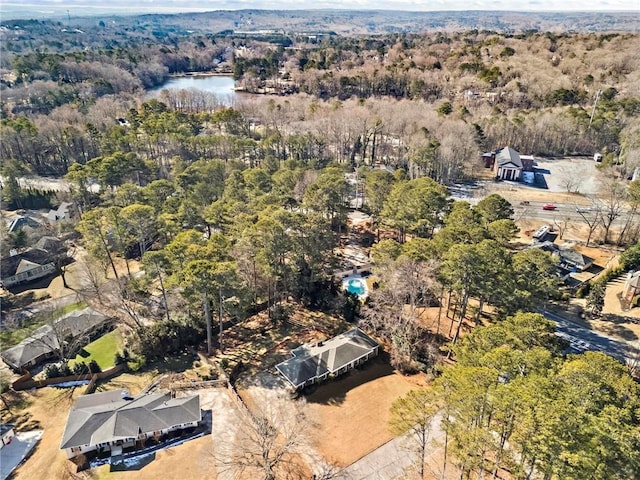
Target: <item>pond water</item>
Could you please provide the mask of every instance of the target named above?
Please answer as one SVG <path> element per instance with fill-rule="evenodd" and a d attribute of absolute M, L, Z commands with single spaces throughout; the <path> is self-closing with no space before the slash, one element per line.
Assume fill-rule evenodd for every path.
<path fill-rule="evenodd" d="M 160 86 L 148 91 L 148 96 L 152 98 L 157 97 L 163 89 L 180 90 L 196 89 L 215 94 L 221 102 L 227 105 L 232 105 L 238 99 L 238 95 L 234 90 L 235 83 L 232 76 L 205 76 L 194 75 L 190 76 L 173 77 Z"/>

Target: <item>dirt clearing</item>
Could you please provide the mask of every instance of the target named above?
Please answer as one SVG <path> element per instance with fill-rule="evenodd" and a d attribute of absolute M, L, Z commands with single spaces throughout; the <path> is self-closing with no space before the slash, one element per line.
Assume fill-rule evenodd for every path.
<path fill-rule="evenodd" d="M 341 467 L 347 466 L 391 439 L 393 435 L 389 432 L 388 425 L 391 403 L 410 391 L 426 384 L 425 375 L 404 376 L 394 371 L 382 357 L 378 357 L 360 369 L 353 370 L 343 378 L 318 385 L 316 391 L 305 397 L 310 415 L 317 425 L 310 434 L 317 439 L 316 449 L 329 462 Z"/>

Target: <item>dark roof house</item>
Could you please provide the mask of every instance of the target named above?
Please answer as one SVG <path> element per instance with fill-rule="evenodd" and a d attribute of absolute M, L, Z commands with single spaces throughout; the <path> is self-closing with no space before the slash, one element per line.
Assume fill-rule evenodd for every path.
<path fill-rule="evenodd" d="M 174 398 L 168 393 L 142 394 L 132 398 L 127 391 L 109 391 L 79 397 L 69 413 L 60 447 L 66 451 L 68 458 L 72 458 L 82 453 L 100 449 L 110 450 L 113 454 L 128 446 L 133 446 L 136 442 L 177 430 L 197 426 L 202 419 L 199 396 Z"/>
<path fill-rule="evenodd" d="M 347 371 L 377 355 L 379 347 L 378 343 L 359 329 L 355 328 L 324 342 L 302 345 L 291 352 L 293 357 L 277 365 L 277 369 L 284 378 L 296 389 L 326 379 L 330 373 L 336 375 Z"/>
<path fill-rule="evenodd" d="M 565 247 L 559 246 L 554 243 L 549 241 L 533 244 L 531 248 L 539 248 L 552 254 L 557 257 L 559 264 L 558 266 L 566 270 L 581 271 L 589 269 L 594 263 L 595 260 L 569 247 Z"/>
<path fill-rule="evenodd" d="M 8 257 L 2 258 L 0 262 L 0 286 L 7 288 L 12 286 L 30 282 L 47 276 L 53 273 L 56 269 L 54 262 L 50 253 L 44 250 L 37 248 L 33 248 L 20 253 L 14 252 Z"/>
<path fill-rule="evenodd" d="M 110 319 L 105 315 L 87 306 L 85 309 L 73 311 L 56 320 L 51 324 L 44 325 L 36 330 L 19 344 L 1 352 L 0 356 L 5 363 L 14 370 L 19 372 L 32 367 L 49 358 L 56 356 L 56 352 L 61 349 L 61 342 L 78 339 L 83 336 L 90 337 L 110 325 Z"/>

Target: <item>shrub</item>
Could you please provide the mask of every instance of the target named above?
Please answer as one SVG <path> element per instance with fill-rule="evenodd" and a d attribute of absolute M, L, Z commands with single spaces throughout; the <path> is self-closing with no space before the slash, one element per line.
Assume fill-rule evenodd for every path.
<path fill-rule="evenodd" d="M 89 373 L 89 369 L 87 365 L 83 362 L 79 362 L 74 365 L 73 370 L 73 374 L 76 375 L 81 375 Z"/>
<path fill-rule="evenodd" d="M 99 373 L 102 371 L 101 368 L 95 360 L 91 360 L 88 366 L 89 371 L 93 374 Z"/>
<path fill-rule="evenodd" d="M 57 364 L 51 364 L 46 367 L 44 371 L 45 378 L 50 379 L 48 378 L 53 378 L 60 377 L 60 370 Z"/>

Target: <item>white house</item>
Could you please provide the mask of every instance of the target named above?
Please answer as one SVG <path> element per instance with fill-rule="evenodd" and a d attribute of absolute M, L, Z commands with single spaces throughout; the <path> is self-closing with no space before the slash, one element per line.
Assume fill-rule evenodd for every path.
<path fill-rule="evenodd" d="M 503 180 L 517 181 L 520 180 L 523 170 L 523 163 L 520 155 L 517 151 L 510 147 L 506 147 L 496 153 L 494 168 L 496 178 Z"/>
<path fill-rule="evenodd" d="M 36 248 L 20 253 L 13 251 L 9 257 L 2 258 L 0 266 L 0 286 L 6 288 L 36 280 L 50 275 L 57 270 L 49 252 Z"/>
<path fill-rule="evenodd" d="M 113 455 L 121 454 L 123 448 L 142 446 L 148 438 L 158 438 L 170 432 L 198 426 L 202 419 L 199 396 L 172 398 L 170 393 L 142 394 L 132 398 L 127 391 L 109 391 L 79 397 L 69 413 L 60 447 L 70 459 L 87 452 L 109 452 Z"/>

